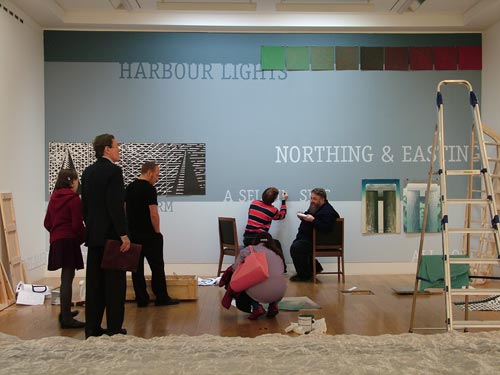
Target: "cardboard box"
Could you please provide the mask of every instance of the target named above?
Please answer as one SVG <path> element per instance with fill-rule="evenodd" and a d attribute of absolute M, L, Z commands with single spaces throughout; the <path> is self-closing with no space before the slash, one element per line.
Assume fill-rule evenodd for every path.
<path fill-rule="evenodd" d="M 198 279 L 196 275 L 166 275 L 168 293 L 170 297 L 182 300 L 196 300 L 198 297 Z M 131 276 L 127 276 L 127 284 L 126 301 L 135 301 L 135 295 Z M 145 278 L 146 279 L 147 291 L 151 299 L 156 298 L 151 288 L 151 275 L 146 275 Z"/>

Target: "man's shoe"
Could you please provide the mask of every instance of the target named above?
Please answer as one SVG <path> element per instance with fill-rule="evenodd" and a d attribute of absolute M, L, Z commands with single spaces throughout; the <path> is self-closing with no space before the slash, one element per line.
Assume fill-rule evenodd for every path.
<path fill-rule="evenodd" d="M 307 282 L 311 280 L 311 277 L 302 277 L 298 275 L 291 276 L 289 280 L 293 282 Z"/>
<path fill-rule="evenodd" d="M 79 311 L 77 310 L 73 310 L 75 311 L 71 311 L 71 315 L 73 318 L 79 314 Z M 62 315 L 63 314 L 59 313 L 58 318 L 59 323 L 62 323 Z"/>
<path fill-rule="evenodd" d="M 279 314 L 279 311 L 278 304 L 275 302 L 271 303 L 270 303 L 268 308 L 267 317 L 272 318 Z"/>
<path fill-rule="evenodd" d="M 257 319 L 261 316 L 265 314 L 266 311 L 265 310 L 261 304 L 259 304 L 257 308 L 253 309 L 253 310 L 248 317 L 248 319 L 252 320 L 256 320 Z"/>
<path fill-rule="evenodd" d="M 119 334 L 127 335 L 127 330 L 124 328 L 122 328 L 117 331 L 105 330 L 105 334 L 108 334 L 106 335 L 111 336 Z"/>
<path fill-rule="evenodd" d="M 87 328 L 85 334 L 86 338 L 86 339 L 90 337 L 99 337 L 105 334 L 105 330 L 99 327 L 97 330 L 87 330 Z"/>
<path fill-rule="evenodd" d="M 143 308 L 148 306 L 150 301 L 137 301 L 137 307 L 139 308 Z"/>
<path fill-rule="evenodd" d="M 85 323 L 77 320 L 75 319 L 73 319 L 69 322 L 62 322 L 60 323 L 60 327 L 63 329 L 80 329 L 85 327 Z"/>
<path fill-rule="evenodd" d="M 180 300 L 171 298 L 164 300 L 156 300 L 155 302 L 155 306 L 162 306 L 175 305 L 180 303 Z"/>

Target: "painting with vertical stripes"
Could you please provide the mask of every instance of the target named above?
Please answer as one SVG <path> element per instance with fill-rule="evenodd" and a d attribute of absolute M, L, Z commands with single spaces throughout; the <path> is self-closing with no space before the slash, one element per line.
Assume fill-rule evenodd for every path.
<path fill-rule="evenodd" d="M 362 234 L 396 234 L 400 233 L 400 181 L 397 179 L 362 179 Z"/>
<path fill-rule="evenodd" d="M 424 215 L 425 202 L 427 190 L 427 183 L 409 182 L 403 190 L 403 225 L 405 233 L 420 233 L 422 230 Z M 425 231 L 428 233 L 436 233 L 441 231 L 441 211 L 440 188 L 437 183 L 431 183 L 429 191 L 429 201 Z"/>

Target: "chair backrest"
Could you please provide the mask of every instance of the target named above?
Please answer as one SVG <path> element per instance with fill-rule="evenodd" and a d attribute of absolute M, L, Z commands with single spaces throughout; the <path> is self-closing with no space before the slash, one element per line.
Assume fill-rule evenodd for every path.
<path fill-rule="evenodd" d="M 313 240 L 316 246 L 315 246 L 317 250 L 321 250 L 336 249 L 342 250 L 344 247 L 344 218 L 337 218 L 335 222 L 332 230 L 328 232 L 324 232 L 315 230 L 313 232 Z"/>
<path fill-rule="evenodd" d="M 238 239 L 237 234 L 236 223 L 235 218 L 223 217 L 218 217 L 219 230 L 219 234 L 221 245 L 226 248 L 229 248 L 234 250 L 238 250 Z"/>

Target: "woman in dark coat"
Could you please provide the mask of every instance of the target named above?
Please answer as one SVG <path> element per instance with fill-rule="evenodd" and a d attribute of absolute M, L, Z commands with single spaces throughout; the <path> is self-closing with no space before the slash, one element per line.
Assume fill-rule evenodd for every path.
<path fill-rule="evenodd" d="M 76 269 L 83 269 L 83 259 L 80 247 L 85 237 L 85 228 L 82 215 L 82 203 L 77 192 L 79 181 L 76 171 L 68 169 L 62 169 L 59 173 L 55 186 L 49 202 L 43 226 L 50 232 L 50 245 L 48 265 L 48 271 L 61 270 L 60 307 L 59 321 L 61 328 L 84 328 L 84 323 L 73 318 L 79 311 L 71 311 L 72 291 L 72 285 Z"/>

